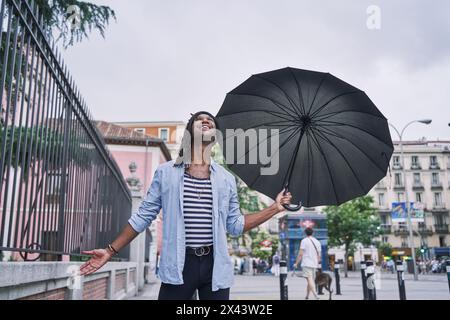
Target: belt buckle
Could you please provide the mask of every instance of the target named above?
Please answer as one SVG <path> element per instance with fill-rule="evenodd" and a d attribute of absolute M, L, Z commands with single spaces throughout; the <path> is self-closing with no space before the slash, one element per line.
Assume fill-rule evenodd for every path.
<path fill-rule="evenodd" d="M 199 257 L 204 256 L 209 254 L 211 250 L 210 247 L 197 247 L 199 248 L 195 248 L 194 251 L 195 255 Z M 200 250 L 200 251 L 197 250 L 201 249 Z"/>
<path fill-rule="evenodd" d="M 205 252 L 204 247 L 197 247 L 199 248 L 195 248 L 194 253 L 195 251 L 195 255 L 199 257 L 204 255 Z M 200 249 L 200 252 L 198 252 L 198 249 Z"/>

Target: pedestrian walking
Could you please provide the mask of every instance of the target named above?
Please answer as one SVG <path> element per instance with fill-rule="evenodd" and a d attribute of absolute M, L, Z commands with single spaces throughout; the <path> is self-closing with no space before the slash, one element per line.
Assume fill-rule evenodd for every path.
<path fill-rule="evenodd" d="M 305 299 L 309 299 L 309 294 L 312 293 L 315 298 L 319 300 L 315 287 L 315 283 L 316 271 L 320 266 L 321 248 L 321 244 L 317 239 L 313 237 L 313 228 L 307 228 L 304 230 L 306 237 L 301 241 L 299 253 L 296 260 L 294 264 L 294 270 L 298 265 L 301 260 L 301 265 L 303 274 L 306 278 L 307 282 L 306 296 Z"/>

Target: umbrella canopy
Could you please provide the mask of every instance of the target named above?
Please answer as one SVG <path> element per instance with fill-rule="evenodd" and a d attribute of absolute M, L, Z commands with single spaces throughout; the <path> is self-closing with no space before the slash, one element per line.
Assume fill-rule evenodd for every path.
<path fill-rule="evenodd" d="M 226 95 L 224 102 L 217 115 L 217 120 L 224 137 L 222 148 L 227 164 L 249 187 L 275 199 L 276 195 L 286 186 L 291 192 L 295 203 L 300 202 L 307 207 L 323 205 L 338 205 L 351 199 L 367 194 L 372 187 L 386 175 L 393 148 L 387 120 L 364 92 L 330 74 L 292 68 L 286 68 L 254 75 Z M 268 168 L 276 162 L 276 156 L 279 160 L 279 169 L 273 174 L 261 174 L 261 168 Z M 250 137 L 248 129 L 257 129 L 258 139 L 247 138 L 245 145 L 239 144 L 243 137 Z M 267 150 L 272 163 L 262 162 L 260 150 Z M 255 164 L 249 163 L 250 157 L 256 153 L 258 158 Z M 245 152 L 238 152 L 239 147 L 244 148 Z M 278 141 L 278 148 L 274 141 Z"/>

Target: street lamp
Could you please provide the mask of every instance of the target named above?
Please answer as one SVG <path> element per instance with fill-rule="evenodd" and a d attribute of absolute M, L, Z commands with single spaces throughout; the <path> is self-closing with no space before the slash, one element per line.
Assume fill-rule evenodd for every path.
<path fill-rule="evenodd" d="M 403 179 L 405 191 L 406 211 L 408 220 L 409 236 L 409 242 L 411 250 L 414 274 L 414 280 L 418 280 L 418 275 L 416 263 L 416 256 L 413 239 L 412 224 L 410 209 L 410 205 L 407 185 L 406 182 L 406 175 L 404 159 L 403 146 L 403 142 L 402 140 L 405 129 L 410 125 L 417 122 L 428 125 L 433 121 L 430 119 L 423 119 L 421 120 L 416 120 L 412 121 L 405 125 L 405 126 L 400 133 L 390 122 L 389 124 L 395 131 L 398 135 L 400 148 L 402 168 Z"/>

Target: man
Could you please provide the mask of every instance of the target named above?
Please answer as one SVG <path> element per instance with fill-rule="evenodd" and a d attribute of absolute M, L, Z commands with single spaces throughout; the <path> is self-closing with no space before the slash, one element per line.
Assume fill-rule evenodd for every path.
<path fill-rule="evenodd" d="M 294 264 L 294 270 L 298 265 L 301 260 L 301 265 L 303 273 L 307 280 L 307 284 L 306 295 L 305 299 L 309 299 L 310 291 L 317 300 L 319 299 L 315 289 L 315 284 L 316 270 L 319 268 L 321 259 L 321 244 L 317 239 L 313 237 L 313 228 L 307 228 L 304 230 L 306 237 L 301 241 L 299 253 L 296 260 Z"/>
<path fill-rule="evenodd" d="M 235 178 L 231 173 L 211 160 L 211 149 L 218 137 L 216 133 L 217 123 L 214 117 L 209 112 L 202 111 L 193 114 L 187 125 L 178 159 L 161 165 L 156 171 L 151 185 L 137 212 L 129 219 L 128 224 L 116 240 L 106 248 L 84 252 L 93 257 L 80 268 L 82 275 L 87 275 L 99 269 L 115 254 L 132 241 L 137 235 L 148 227 L 162 208 L 164 215 L 163 240 L 159 269 L 159 276 L 162 282 L 159 294 L 159 299 L 189 300 L 197 289 L 200 299 L 229 300 L 229 290 L 233 281 L 233 264 L 228 253 L 227 240 L 227 233 L 237 236 L 259 225 L 284 210 L 283 204 L 290 204 L 291 194 L 279 193 L 274 204 L 259 212 L 243 216 L 240 211 Z"/>

